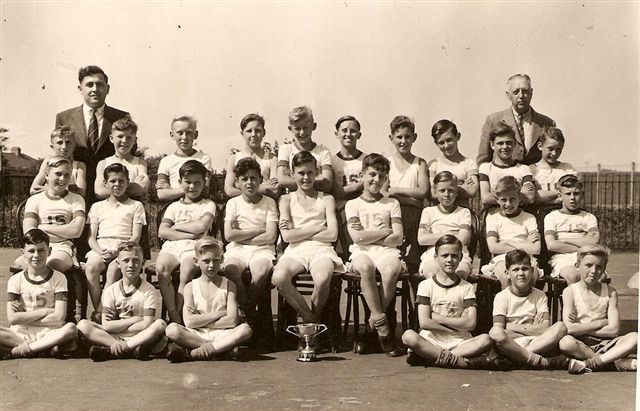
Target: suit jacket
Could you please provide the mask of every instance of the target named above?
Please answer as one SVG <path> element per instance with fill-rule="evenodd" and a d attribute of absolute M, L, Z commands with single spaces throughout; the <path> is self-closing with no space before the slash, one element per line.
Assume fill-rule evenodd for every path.
<path fill-rule="evenodd" d="M 538 139 L 544 127 L 555 126 L 555 122 L 550 118 L 531 109 L 532 111 L 531 123 L 533 144 L 531 148 L 527 150 L 524 141 L 524 137 L 520 134 L 511 106 L 506 110 L 491 114 L 487 117 L 483 126 L 478 150 L 477 161 L 478 164 L 492 161 L 493 151 L 490 146 L 490 139 L 489 135 L 494 125 L 501 121 L 503 121 L 514 129 L 516 137 L 516 144 L 514 149 L 513 158 L 524 164 L 533 164 L 537 162 L 541 159 L 541 153 L 537 146 Z"/>
<path fill-rule="evenodd" d="M 105 105 L 102 128 L 99 133 L 100 141 L 99 145 L 95 153 L 91 148 L 88 140 L 82 107 L 80 106 L 61 112 L 56 115 L 56 121 L 55 126 L 59 127 L 63 125 L 69 126 L 74 132 L 77 146 L 74 152 L 74 160 L 85 162 L 87 172 L 86 175 L 87 185 L 85 198 L 87 210 L 94 201 L 95 203 L 94 185 L 96 174 L 96 168 L 99 161 L 115 154 L 114 146 L 109 139 L 112 124 L 117 120 L 129 115 L 129 113 Z"/>

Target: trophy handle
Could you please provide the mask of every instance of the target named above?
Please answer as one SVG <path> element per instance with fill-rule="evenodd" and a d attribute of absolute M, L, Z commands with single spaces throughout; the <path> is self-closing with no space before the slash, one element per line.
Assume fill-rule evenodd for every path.
<path fill-rule="evenodd" d="M 286 331 L 298 337 L 301 337 L 299 336 L 301 335 L 294 331 L 297 327 L 296 325 L 291 325 L 286 328 Z"/>
<path fill-rule="evenodd" d="M 315 335 L 318 335 L 327 330 L 327 326 L 324 324 L 319 324 L 319 327 L 322 329 Z"/>

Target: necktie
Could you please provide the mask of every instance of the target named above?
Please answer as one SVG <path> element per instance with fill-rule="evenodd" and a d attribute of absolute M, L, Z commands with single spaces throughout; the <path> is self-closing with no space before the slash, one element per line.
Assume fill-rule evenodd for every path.
<path fill-rule="evenodd" d="M 91 119 L 89 124 L 88 133 L 88 139 L 93 153 L 97 152 L 99 142 L 98 123 L 96 115 L 95 110 L 91 109 L 92 114 Z"/>
<path fill-rule="evenodd" d="M 530 140 L 529 142 L 525 133 L 523 125 L 524 121 L 524 115 L 522 114 L 518 114 L 516 124 L 517 122 L 518 131 L 520 135 L 521 136 L 525 146 L 525 151 L 529 151 L 528 150 L 530 146 Z"/>

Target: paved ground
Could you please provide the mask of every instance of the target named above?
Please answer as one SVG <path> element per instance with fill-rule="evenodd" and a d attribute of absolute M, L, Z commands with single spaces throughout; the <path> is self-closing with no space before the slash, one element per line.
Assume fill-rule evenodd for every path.
<path fill-rule="evenodd" d="M 86 359 L 74 359 L 63 361 L 49 359 L 9 360 L 0 363 L 0 410 L 35 409 L 170 409 L 305 409 L 309 408 L 326 409 L 505 409 L 539 410 L 544 409 L 635 410 L 636 373 L 597 373 L 575 377 L 563 371 L 521 371 L 499 372 L 448 370 L 407 366 L 403 358 L 392 359 L 382 355 L 359 356 L 348 352 L 322 356 L 322 361 L 306 365 L 295 361 L 297 352 L 289 351 L 266 355 L 257 360 L 246 363 L 222 362 L 171 364 L 162 359 L 145 362 L 125 360 L 96 364 Z M 638 271 L 638 253 L 613 255 L 609 270 L 614 286 L 623 292 L 621 312 L 628 328 L 637 328 L 637 296 L 625 289 L 628 278 Z M 7 266 L 18 251 L 0 248 L 0 296 L 6 292 Z M 6 307 L 0 303 L 0 325 L 6 325 Z"/>

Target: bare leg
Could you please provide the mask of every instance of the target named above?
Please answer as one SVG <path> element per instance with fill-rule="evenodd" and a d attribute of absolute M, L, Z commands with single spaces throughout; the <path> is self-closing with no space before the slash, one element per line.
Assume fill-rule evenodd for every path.
<path fill-rule="evenodd" d="M 207 341 L 198 335 L 187 330 L 186 327 L 176 323 L 172 323 L 167 326 L 165 332 L 166 336 L 172 341 L 183 348 L 192 349 L 200 347 L 203 344 L 207 342 Z"/>
<path fill-rule="evenodd" d="M 422 276 L 426 279 L 430 278 L 434 275 L 439 271 L 439 267 L 438 263 L 434 260 L 430 259 L 425 259 L 421 264 L 420 268 L 420 272 Z"/>
<path fill-rule="evenodd" d="M 539 354 L 543 354 L 558 346 L 559 342 L 567 333 L 566 325 L 559 321 L 552 325 L 534 340 L 531 343 L 528 347 L 529 351 Z"/>
<path fill-rule="evenodd" d="M 180 322 L 180 313 L 178 313 L 176 306 L 176 300 L 175 291 L 172 284 L 172 273 L 179 264 L 178 261 L 172 254 L 160 252 L 157 258 L 155 265 L 158 278 L 159 288 L 162 296 L 163 302 L 169 314 L 170 320 Z"/>
<path fill-rule="evenodd" d="M 593 357 L 595 354 L 590 348 L 583 343 L 579 341 L 574 337 L 570 335 L 567 335 L 559 341 L 559 347 L 561 352 L 572 358 L 583 360 Z"/>
<path fill-rule="evenodd" d="M 90 253 L 86 263 L 85 273 L 87 280 L 88 289 L 93 305 L 94 311 L 99 311 L 100 301 L 102 290 L 100 286 L 100 276 L 106 267 L 101 257 L 94 253 Z"/>
<path fill-rule="evenodd" d="M 613 362 L 619 359 L 626 357 L 632 353 L 636 352 L 637 344 L 637 332 L 632 332 L 627 334 L 620 338 L 614 347 L 613 347 L 605 353 L 600 355 L 603 364 L 608 364 Z"/>
<path fill-rule="evenodd" d="M 430 342 L 423 338 L 416 332 L 413 330 L 408 330 L 403 333 L 402 338 L 402 342 L 409 348 L 419 356 L 432 362 L 435 362 L 439 355 L 442 349 L 436 346 Z"/>
<path fill-rule="evenodd" d="M 312 311 L 307 304 L 304 298 L 292 283 L 292 279 L 298 274 L 305 272 L 304 266 L 295 260 L 284 256 L 274 269 L 272 281 L 277 287 L 278 291 L 302 318 L 304 322 L 310 322 L 314 320 L 314 316 Z"/>
<path fill-rule="evenodd" d="M 67 323 L 60 328 L 50 331 L 43 337 L 36 341 L 28 344 L 33 352 L 38 352 L 43 351 L 57 345 L 63 344 L 72 340 L 77 337 L 77 329 L 75 324 L 71 323 Z"/>
<path fill-rule="evenodd" d="M 507 273 L 505 263 L 504 261 L 499 261 L 501 262 L 496 263 L 494 270 L 494 274 L 497 278 L 499 281 L 501 285 L 501 289 L 504 289 L 510 286 L 510 280 Z"/>
<path fill-rule="evenodd" d="M 190 282 L 193 278 L 195 274 L 196 268 L 197 268 L 192 256 L 181 258 L 180 265 L 180 273 L 179 284 L 176 296 L 176 308 L 178 313 L 182 313 L 184 301 L 184 296 L 183 291 L 186 284 Z"/>
<path fill-rule="evenodd" d="M 272 260 L 265 258 L 258 258 L 250 260 L 251 282 L 249 292 L 249 300 L 257 303 L 266 300 L 266 295 L 269 290 L 267 286 L 268 277 L 273 268 L 273 264 Z"/>
<path fill-rule="evenodd" d="M 329 258 L 324 258 L 314 261 L 310 268 L 310 273 L 313 279 L 314 287 L 311 297 L 311 310 L 313 314 L 312 322 L 319 322 L 323 310 L 329 297 L 330 287 L 334 266 L 334 262 Z"/>
<path fill-rule="evenodd" d="M 379 265 L 378 270 L 381 275 L 381 286 L 380 293 L 381 297 L 382 309 L 385 313 L 389 305 L 395 299 L 398 278 L 401 268 L 400 260 L 396 257 L 387 257 Z"/>
<path fill-rule="evenodd" d="M 362 254 L 355 256 L 352 260 L 352 266 L 355 272 L 356 272 L 360 275 L 361 287 L 364 298 L 371 311 L 372 316 L 378 317 L 384 313 L 383 304 L 375 276 L 376 270 L 374 263 L 368 256 Z"/>
<path fill-rule="evenodd" d="M 463 342 L 455 348 L 451 350 L 453 354 L 467 358 L 474 357 L 485 353 L 489 351 L 493 346 L 493 342 L 488 334 L 482 334 L 471 338 Z"/>
<path fill-rule="evenodd" d="M 228 279 L 235 283 L 237 290 L 237 294 L 238 304 L 242 307 L 246 306 L 248 299 L 248 293 L 242 279 L 242 275 L 247 266 L 247 265 L 244 261 L 237 258 L 229 257 L 231 258 L 226 259 L 222 269 Z"/>
<path fill-rule="evenodd" d="M 47 266 L 52 269 L 59 271 L 63 273 L 69 270 L 73 265 L 73 259 L 66 252 L 58 250 L 59 251 L 53 251 L 47 260 Z"/>
<path fill-rule="evenodd" d="M 106 288 L 116 282 L 122 278 L 122 274 L 117 264 L 116 260 L 114 260 L 109 263 L 107 269 L 105 285 L 104 287 Z"/>
<path fill-rule="evenodd" d="M 579 281 L 580 281 L 580 277 L 578 273 L 577 268 L 574 266 L 564 266 L 559 272 L 559 276 L 564 279 L 568 283 L 566 284 L 570 285 Z"/>

